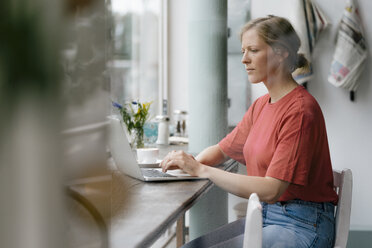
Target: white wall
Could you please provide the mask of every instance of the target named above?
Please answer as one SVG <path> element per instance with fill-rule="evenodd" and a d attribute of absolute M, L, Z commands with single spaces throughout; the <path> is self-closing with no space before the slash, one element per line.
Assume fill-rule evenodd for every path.
<path fill-rule="evenodd" d="M 316 0 L 316 2 L 329 19 L 332 24 L 321 36 L 315 48 L 313 55 L 313 61 L 315 74 L 313 79 L 308 84 L 308 90 L 318 101 L 323 111 L 325 117 L 328 134 L 332 163 L 334 168 L 351 168 L 354 176 L 353 196 L 353 200 L 351 220 L 351 229 L 356 230 L 372 230 L 372 215 L 368 214 L 372 205 L 372 199 L 370 189 L 372 186 L 371 173 L 372 175 L 372 162 L 370 158 L 372 151 L 372 132 L 371 128 L 372 118 L 372 92 L 371 61 L 369 57 L 366 63 L 366 68 L 360 79 L 360 85 L 356 95 L 356 101 L 352 103 L 349 99 L 349 93 L 345 90 L 333 86 L 327 81 L 327 77 L 332 59 L 334 48 L 334 38 L 336 33 L 336 29 L 341 18 L 346 0 L 328 0 L 324 1 Z M 367 44 L 370 52 L 372 49 L 372 17 L 368 12 L 372 10 L 372 2 L 368 0 L 359 0 L 359 6 L 365 29 Z M 252 86 L 252 98 L 256 98 L 266 92 L 263 85 Z"/>
<path fill-rule="evenodd" d="M 371 128 L 372 118 L 372 88 L 371 61 L 368 57 L 365 70 L 361 76 L 359 89 L 357 90 L 355 103 L 350 101 L 348 91 L 337 88 L 327 82 L 327 77 L 334 49 L 333 41 L 336 31 L 337 25 L 342 15 L 344 5 L 346 1 L 334 0 L 328 0 L 326 1 L 317 1 L 318 4 L 330 19 L 333 24 L 329 31 L 322 36 L 314 52 L 314 63 L 315 77 L 309 85 L 309 90 L 317 99 L 322 108 L 326 120 L 332 161 L 335 168 L 342 168 L 347 167 L 352 169 L 354 178 L 353 196 L 353 200 L 351 221 L 352 229 L 365 229 L 372 230 L 372 215 L 369 214 L 372 204 L 371 190 L 372 182 L 371 178 L 372 172 L 372 161 L 370 157 L 372 153 L 372 132 Z M 369 0 L 359 0 L 359 6 L 365 29 L 368 50 L 372 52 L 372 17 L 369 12 L 372 10 L 372 2 Z"/>

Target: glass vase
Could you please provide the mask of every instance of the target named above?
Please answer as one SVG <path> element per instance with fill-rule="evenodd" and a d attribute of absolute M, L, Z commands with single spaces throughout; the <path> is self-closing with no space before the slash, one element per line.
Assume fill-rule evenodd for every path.
<path fill-rule="evenodd" d="M 132 148 L 143 148 L 144 146 L 144 129 L 143 127 L 141 128 L 137 128 L 132 131 L 132 143 L 131 141 Z"/>

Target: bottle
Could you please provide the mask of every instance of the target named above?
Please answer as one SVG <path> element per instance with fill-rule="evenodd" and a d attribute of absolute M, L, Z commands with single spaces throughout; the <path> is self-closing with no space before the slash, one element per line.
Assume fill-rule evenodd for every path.
<path fill-rule="evenodd" d="M 187 116 L 187 111 L 181 110 L 175 110 L 173 113 L 173 115 L 175 123 L 175 132 L 174 136 L 185 137 L 187 137 L 187 130 L 186 126 Z"/>
<path fill-rule="evenodd" d="M 158 121 L 158 137 L 156 143 L 156 144 L 167 145 L 169 144 L 169 117 L 165 115 L 159 115 L 161 116 L 156 116 L 156 120 Z"/>

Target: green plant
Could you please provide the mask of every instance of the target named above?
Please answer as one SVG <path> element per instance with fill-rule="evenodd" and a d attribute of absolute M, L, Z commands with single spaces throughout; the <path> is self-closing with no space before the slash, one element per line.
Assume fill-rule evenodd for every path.
<path fill-rule="evenodd" d="M 112 105 L 118 109 L 122 117 L 123 121 L 127 128 L 129 134 L 132 135 L 134 130 L 135 137 L 135 141 L 133 145 L 134 145 L 138 148 L 144 147 L 144 126 L 149 117 L 149 112 L 150 106 L 152 102 L 141 103 L 138 101 L 133 101 L 133 102 L 122 105 L 113 101 Z"/>

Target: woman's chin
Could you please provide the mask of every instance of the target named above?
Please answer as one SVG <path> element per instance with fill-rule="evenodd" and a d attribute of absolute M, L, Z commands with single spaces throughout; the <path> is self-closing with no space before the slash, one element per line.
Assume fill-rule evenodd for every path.
<path fill-rule="evenodd" d="M 258 84 L 262 82 L 262 80 L 252 79 L 248 78 L 249 82 L 252 84 Z"/>

